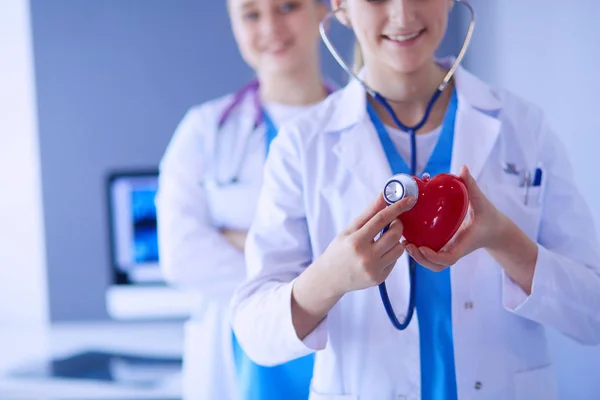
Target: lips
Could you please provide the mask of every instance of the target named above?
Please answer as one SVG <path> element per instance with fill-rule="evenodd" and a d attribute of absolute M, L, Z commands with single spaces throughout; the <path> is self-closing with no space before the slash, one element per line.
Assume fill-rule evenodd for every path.
<path fill-rule="evenodd" d="M 425 31 L 425 29 L 420 29 L 422 30 L 411 32 L 405 32 L 386 35 L 383 35 L 384 38 L 392 42 L 402 45 L 408 45 L 413 43 L 420 38 Z"/>
<path fill-rule="evenodd" d="M 291 47 L 291 42 L 287 41 L 286 42 L 282 42 L 272 43 L 267 46 L 265 46 L 264 51 L 267 53 L 275 55 L 281 54 Z"/>

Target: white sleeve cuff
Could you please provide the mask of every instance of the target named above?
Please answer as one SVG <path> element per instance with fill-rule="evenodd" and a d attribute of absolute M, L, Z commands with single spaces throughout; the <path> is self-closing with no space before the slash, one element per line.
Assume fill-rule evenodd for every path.
<path fill-rule="evenodd" d="M 303 352 L 302 356 L 313 352 L 314 351 L 323 350 L 327 343 L 328 330 L 327 327 L 327 316 L 316 326 L 314 330 L 305 337 L 304 340 L 300 340 L 297 335 L 292 320 L 292 313 L 291 309 L 292 299 L 292 291 L 295 280 L 279 288 L 281 292 L 281 304 L 286 306 L 287 310 L 287 314 L 285 317 L 285 332 L 284 337 L 290 338 L 290 348 L 297 348 L 297 350 Z"/>
<path fill-rule="evenodd" d="M 235 333 L 242 347 L 248 356 L 260 365 L 269 366 L 279 365 L 310 354 L 315 351 L 324 349 L 327 343 L 327 317 L 303 340 L 299 340 L 292 322 L 291 297 L 294 281 L 285 283 L 277 283 L 273 282 L 263 286 L 263 290 L 249 294 L 244 294 L 238 290 L 237 295 L 243 297 L 233 300 L 232 316 Z"/>
<path fill-rule="evenodd" d="M 518 284 L 504 271 L 502 271 L 503 283 L 502 283 L 503 304 L 506 309 L 511 311 L 515 311 L 526 303 L 530 296 L 528 296 Z"/>
<path fill-rule="evenodd" d="M 525 317 L 530 316 L 542 305 L 546 294 L 543 285 L 547 285 L 549 277 L 545 270 L 548 269 L 548 259 L 549 255 L 547 250 L 542 246 L 538 244 L 538 254 L 533 277 L 531 294 L 529 295 L 504 271 L 502 271 L 503 280 L 502 281 L 502 287 L 503 305 L 508 310 L 516 313 Z"/>

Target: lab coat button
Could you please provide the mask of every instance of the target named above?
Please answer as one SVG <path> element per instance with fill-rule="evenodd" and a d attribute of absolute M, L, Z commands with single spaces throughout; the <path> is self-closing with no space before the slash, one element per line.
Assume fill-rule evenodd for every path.
<path fill-rule="evenodd" d="M 480 390 L 482 387 L 482 383 L 478 381 L 475 384 L 475 388 L 476 390 Z"/>
<path fill-rule="evenodd" d="M 473 307 L 473 303 L 471 302 L 465 302 L 464 306 L 466 310 L 467 309 L 472 309 Z"/>
<path fill-rule="evenodd" d="M 403 395 L 398 395 L 397 400 L 407 400 L 407 396 Z"/>

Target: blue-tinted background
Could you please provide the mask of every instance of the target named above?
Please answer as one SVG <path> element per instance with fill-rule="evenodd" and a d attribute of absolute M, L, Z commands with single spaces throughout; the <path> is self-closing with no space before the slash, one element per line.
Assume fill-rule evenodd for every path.
<path fill-rule="evenodd" d="M 174 130 L 188 108 L 196 104 L 237 89 L 251 79 L 252 73 L 240 57 L 230 29 L 225 1 L 185 0 L 107 0 L 96 1 L 74 0 L 32 0 L 31 5 L 43 191 L 51 317 L 52 321 L 106 319 L 105 291 L 109 283 L 110 271 L 108 223 L 104 187 L 107 174 L 115 169 L 156 168 Z M 329 78 L 335 82 L 344 83 L 344 75 L 330 56 L 325 56 L 322 63 Z M 341 31 L 335 31 L 334 36 L 343 54 L 350 55 L 351 41 Z"/>
<path fill-rule="evenodd" d="M 104 296 L 109 280 L 108 227 L 103 180 L 110 169 L 155 167 L 177 123 L 191 105 L 236 89 L 248 80 L 251 74 L 240 58 L 231 35 L 223 1 L 189 0 L 31 0 L 31 11 L 38 113 L 47 257 L 47 274 L 52 321 L 106 319 Z M 598 69 L 600 62 L 600 31 L 597 24 L 600 2 L 593 0 L 577 2 L 576 6 L 565 7 L 562 2 L 525 2 L 521 0 L 472 0 L 478 15 L 477 28 L 465 64 L 484 79 L 513 90 L 544 108 L 571 156 L 581 190 L 590 202 L 596 221 L 600 221 L 599 192 L 591 174 L 598 169 L 593 149 L 598 148 L 600 123 L 597 117 Z M 599 347 L 584 347 L 553 333 L 550 342 L 557 359 L 562 398 L 587 399 L 600 391 L 594 372 L 598 370 Z M 323 65 L 327 74 L 333 81 L 344 82 L 343 74 L 330 57 L 325 55 Z M 446 53 L 455 53 L 464 31 L 451 24 Z M 349 35 L 335 34 L 343 55 L 348 56 L 351 45 Z"/>

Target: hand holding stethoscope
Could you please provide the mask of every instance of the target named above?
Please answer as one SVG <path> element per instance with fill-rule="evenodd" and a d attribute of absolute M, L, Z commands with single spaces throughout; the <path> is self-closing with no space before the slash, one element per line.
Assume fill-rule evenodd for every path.
<path fill-rule="evenodd" d="M 405 250 L 405 245 L 400 242 L 403 232 L 403 224 L 396 218 L 401 214 L 407 211 L 412 207 L 414 198 L 405 198 L 389 206 L 380 194 L 364 211 L 364 212 L 336 237 L 319 259 L 317 264 L 328 270 L 326 276 L 331 276 L 330 286 L 334 296 L 340 297 L 349 292 L 364 289 L 378 285 L 386 279 Z M 373 240 L 389 224 L 389 229 L 377 241 Z"/>

